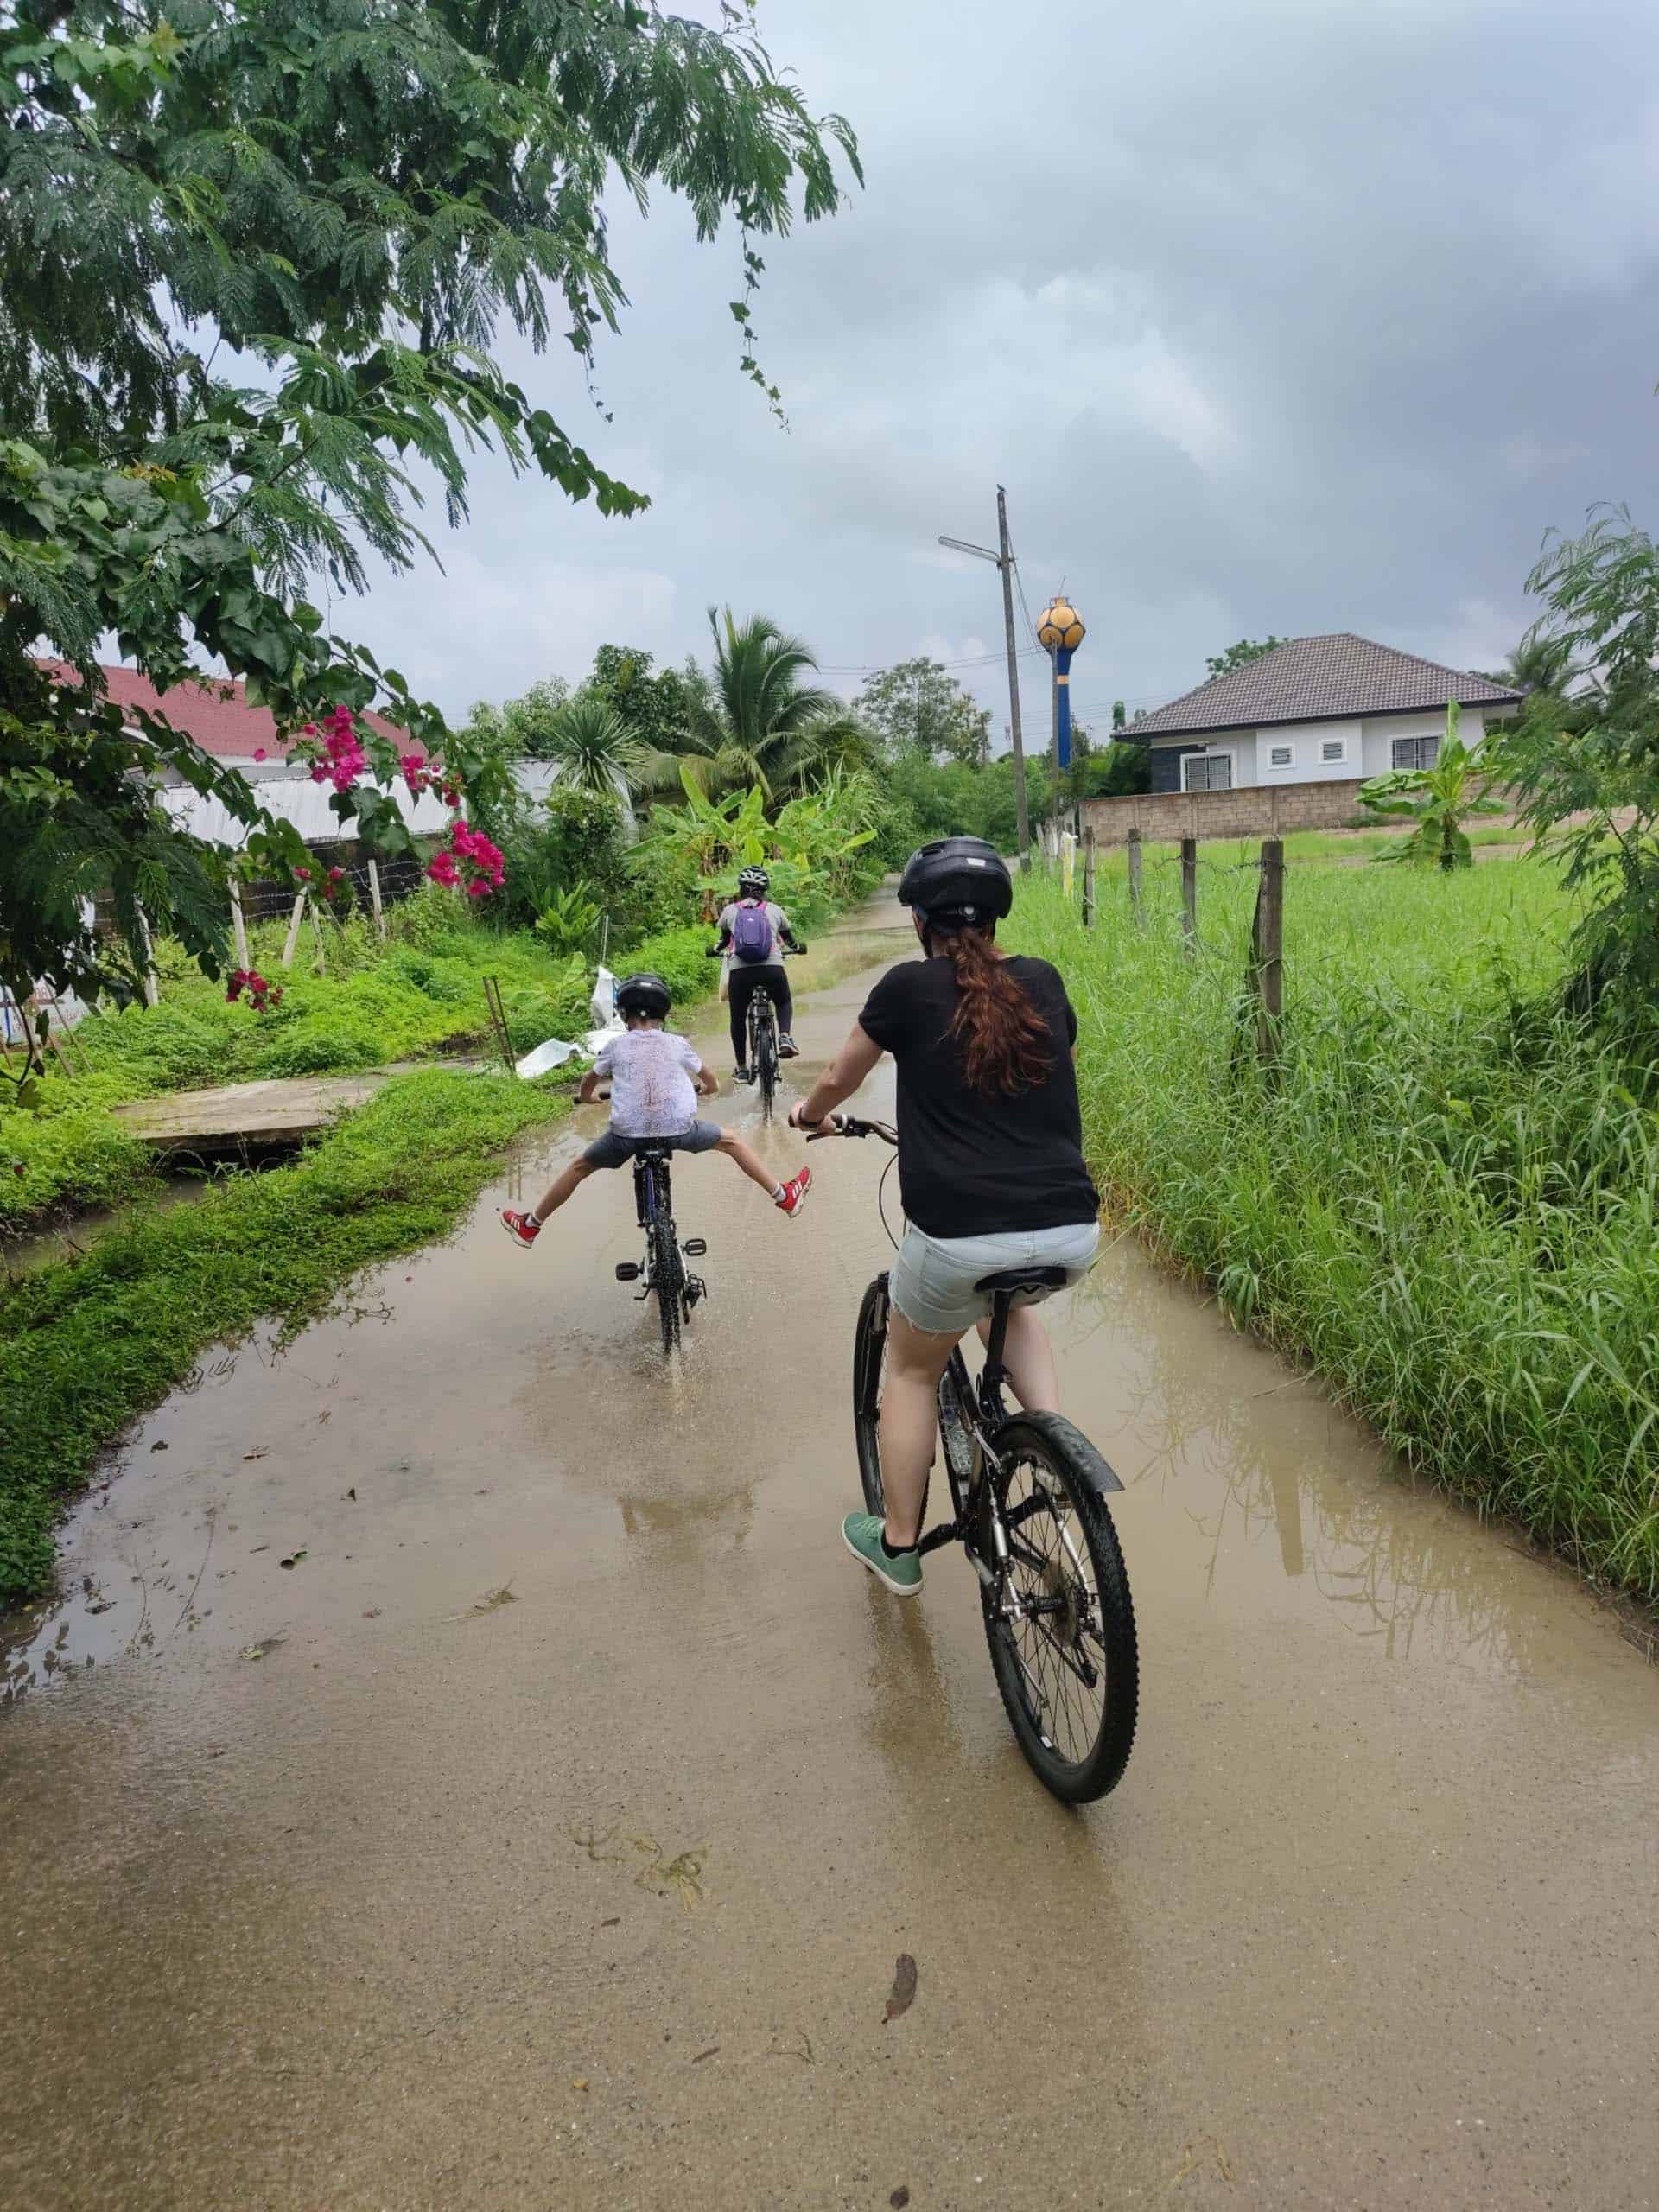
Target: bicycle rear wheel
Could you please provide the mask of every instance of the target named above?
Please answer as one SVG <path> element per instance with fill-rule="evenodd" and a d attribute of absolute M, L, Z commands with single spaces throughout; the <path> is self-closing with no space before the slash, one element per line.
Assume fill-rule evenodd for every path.
<path fill-rule="evenodd" d="M 779 1073 L 778 1037 L 775 1014 L 769 998 L 757 1000 L 755 1014 L 755 1072 L 763 1122 L 769 1122 L 773 1118 L 774 1101 Z"/>
<path fill-rule="evenodd" d="M 997 1433 L 982 1494 L 978 1544 L 994 1580 L 981 1593 L 988 1645 L 1005 1707 L 1023 1753 L 1046 1789 L 1066 1803 L 1086 1803 L 1106 1795 L 1121 1778 L 1132 1749 L 1138 1708 L 1138 1660 L 1133 1611 L 1126 1572 L 1109 1513 L 1090 1474 L 1099 1455 L 1081 1432 L 1057 1414 L 1014 1415 Z"/>
<path fill-rule="evenodd" d="M 680 1342 L 684 1287 L 684 1271 L 674 1223 L 665 1216 L 659 1215 L 652 1225 L 652 1276 L 658 1305 L 663 1351 L 665 1357 L 671 1355 Z"/>

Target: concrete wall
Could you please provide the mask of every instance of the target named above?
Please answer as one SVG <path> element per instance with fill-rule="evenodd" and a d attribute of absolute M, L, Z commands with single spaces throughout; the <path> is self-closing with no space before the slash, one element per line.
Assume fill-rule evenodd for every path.
<path fill-rule="evenodd" d="M 1082 809 L 1085 828 L 1092 828 L 1102 847 L 1125 843 L 1131 828 L 1138 827 L 1147 842 L 1175 842 L 1188 835 L 1209 840 L 1269 836 L 1295 830 L 1344 828 L 1362 812 L 1357 796 L 1363 777 L 1182 794 L 1152 794 L 1090 801 Z"/>

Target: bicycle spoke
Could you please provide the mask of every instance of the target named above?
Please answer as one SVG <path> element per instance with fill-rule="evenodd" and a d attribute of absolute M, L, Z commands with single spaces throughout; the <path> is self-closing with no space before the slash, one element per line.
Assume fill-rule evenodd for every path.
<path fill-rule="evenodd" d="M 1011 1491 L 1023 1480 L 1031 1485 L 1025 1497 L 1007 1497 L 1002 1515 L 1009 1555 L 1004 1585 L 1010 1640 L 1022 1676 L 1040 1702 L 1038 1725 L 1064 1757 L 1075 1763 L 1086 1756 L 1098 1737 L 1106 1690 L 1105 1674 L 1085 1649 L 1085 1638 L 1104 1656 L 1096 1595 L 1086 1557 L 1073 1537 L 1071 1504 L 1041 1481 L 1035 1468 L 1010 1468 L 1007 1482 Z"/>

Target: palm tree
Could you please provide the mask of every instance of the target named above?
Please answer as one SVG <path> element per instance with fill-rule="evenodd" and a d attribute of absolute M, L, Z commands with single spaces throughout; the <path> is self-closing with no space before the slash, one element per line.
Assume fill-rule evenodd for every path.
<path fill-rule="evenodd" d="M 784 632 L 768 616 L 754 615 L 739 626 L 730 611 L 709 608 L 715 656 L 709 697 L 691 701 L 688 751 L 683 764 L 705 789 L 756 784 L 768 795 L 779 788 L 795 790 L 834 767 L 855 768 L 871 764 L 875 748 L 864 728 L 832 692 L 801 682 L 804 671 L 816 671 L 817 664 L 805 643 Z"/>
<path fill-rule="evenodd" d="M 1570 643 L 1535 626 L 1524 635 L 1499 671 L 1490 672 L 1489 680 L 1518 690 L 1548 693 L 1558 696 L 1567 693 L 1579 672 L 1573 662 Z"/>
<path fill-rule="evenodd" d="M 662 772 L 662 757 L 631 735 L 625 723 L 604 701 L 588 693 L 577 693 L 549 718 L 537 746 L 538 754 L 556 766 L 559 780 L 581 790 L 617 799 L 626 811 L 635 793 L 658 786 Z"/>

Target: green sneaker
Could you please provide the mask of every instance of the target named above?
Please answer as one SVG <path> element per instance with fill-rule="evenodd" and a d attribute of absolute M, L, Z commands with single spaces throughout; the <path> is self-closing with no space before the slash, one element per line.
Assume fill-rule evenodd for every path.
<path fill-rule="evenodd" d="M 924 1580 L 919 1556 L 913 1550 L 892 1558 L 882 1547 L 883 1520 L 867 1512 L 848 1515 L 842 1524 L 843 1539 L 849 1551 L 893 1594 L 905 1599 L 919 1593 Z"/>

